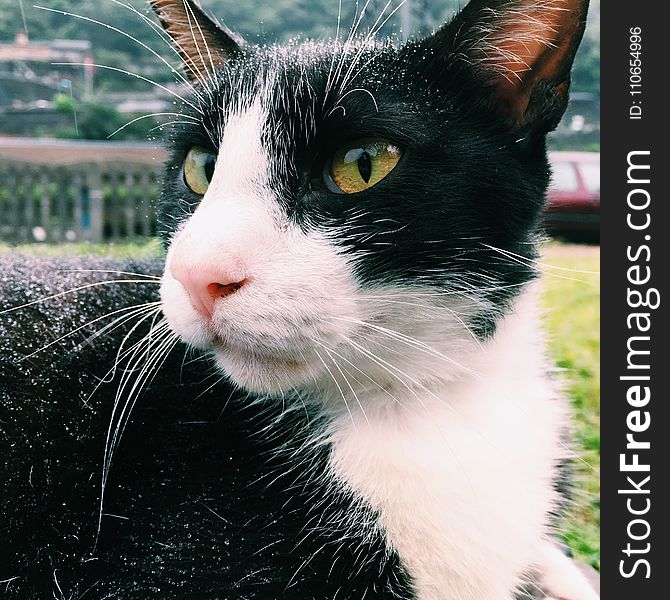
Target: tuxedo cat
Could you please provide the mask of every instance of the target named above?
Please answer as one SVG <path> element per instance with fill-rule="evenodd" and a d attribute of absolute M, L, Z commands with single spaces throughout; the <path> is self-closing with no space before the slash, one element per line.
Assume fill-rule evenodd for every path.
<path fill-rule="evenodd" d="M 561 507 L 561 465 L 568 459 L 566 403 L 549 376 L 534 300 L 537 227 L 549 175 L 544 139 L 565 110 L 572 61 L 583 32 L 587 4 L 582 0 L 472 0 L 452 21 L 428 38 L 397 47 L 368 37 L 284 46 L 251 46 L 209 16 L 192 0 L 151 0 L 151 4 L 183 62 L 187 76 L 178 122 L 172 125 L 159 214 L 166 257 L 164 264 L 3 258 L 9 311 L 2 315 L 3 363 L 0 388 L 5 455 L 9 457 L 1 509 L 7 517 L 0 584 L 12 598 L 127 598 L 507 600 L 534 589 L 572 600 L 596 598 L 590 587 L 550 539 Z M 15 291 L 18 287 L 51 299 L 34 303 Z"/>

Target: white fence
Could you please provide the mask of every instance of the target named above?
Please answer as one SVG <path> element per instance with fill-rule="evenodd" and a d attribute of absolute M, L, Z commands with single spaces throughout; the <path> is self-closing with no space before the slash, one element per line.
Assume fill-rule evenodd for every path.
<path fill-rule="evenodd" d="M 83 142 L 8 138 L 0 140 L 0 239 L 12 243 L 41 242 L 88 241 L 96 242 L 125 240 L 156 235 L 155 205 L 159 192 L 159 180 L 165 152 L 151 144 L 108 142 Z"/>

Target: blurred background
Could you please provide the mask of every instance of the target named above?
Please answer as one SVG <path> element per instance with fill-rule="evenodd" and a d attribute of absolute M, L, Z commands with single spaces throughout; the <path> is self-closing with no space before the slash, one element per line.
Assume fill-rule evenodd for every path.
<path fill-rule="evenodd" d="M 34 6 L 39 0 L 0 0 L 0 251 L 62 253 L 153 254 L 157 249 L 152 205 L 157 197 L 163 151 L 159 148 L 160 126 L 172 108 L 172 92 L 180 90 L 170 71 L 157 57 L 115 29 L 142 41 L 177 67 L 176 57 L 143 18 L 150 15 L 144 0 L 41 0 L 45 10 Z M 599 216 L 600 212 L 599 111 L 600 98 L 599 71 L 600 0 L 592 0 L 587 29 L 575 63 L 570 104 L 558 128 L 549 138 L 553 176 L 544 223 L 548 237 L 540 267 L 544 278 L 547 324 L 551 337 L 551 350 L 571 395 L 576 416 L 577 470 L 580 482 L 564 539 L 579 558 L 599 568 L 599 283 Z M 204 6 L 251 42 L 280 42 L 295 38 L 334 38 L 337 26 L 339 0 L 201 0 Z M 378 36 L 393 36 L 398 41 L 427 34 L 449 19 L 465 2 L 450 0 L 406 0 L 383 26 Z M 397 0 L 370 0 L 358 26 L 363 31 L 383 21 L 399 4 Z M 346 31 L 365 2 L 341 0 L 341 28 Z"/>
<path fill-rule="evenodd" d="M 10 242 L 115 241 L 154 234 L 151 206 L 157 195 L 156 180 L 163 154 L 154 148 L 160 136 L 160 124 L 171 117 L 173 96 L 180 88 L 169 68 L 132 38 L 136 38 L 175 65 L 179 62 L 145 20 L 149 13 L 145 0 L 44 0 L 44 7 L 33 6 L 33 0 L 0 0 L 0 239 Z M 577 241 L 599 241 L 599 50 L 600 0 L 592 0 L 587 30 L 576 60 L 570 104 L 564 118 L 550 138 L 554 176 L 545 223 L 548 232 Z M 276 0 L 272 2 L 221 0 L 203 0 L 203 4 L 251 42 L 268 43 L 304 38 L 328 39 L 336 36 L 339 5 L 338 0 Z M 360 32 L 384 24 L 378 36 L 390 36 L 400 41 L 412 36 L 425 36 L 451 18 L 462 2 L 453 0 L 408 0 L 400 6 L 398 0 L 370 0 L 360 19 Z M 365 3 L 345 0 L 341 4 L 341 30 L 347 32 Z M 117 143 L 68 144 L 65 140 Z M 87 170 L 71 166 L 89 163 Z"/>
<path fill-rule="evenodd" d="M 61 138 L 104 139 L 130 119 L 148 113 L 169 109 L 172 99 L 168 91 L 177 85 L 169 70 L 147 51 L 127 37 L 89 21 L 39 9 L 33 6 L 35 0 L 0 0 L 0 135 L 47 136 Z M 276 0 L 272 2 L 220 0 L 203 0 L 202 4 L 251 42 L 280 42 L 295 38 L 331 38 L 337 33 L 338 0 Z M 597 151 L 599 146 L 599 54 L 600 0 L 592 0 L 588 27 L 576 60 L 573 76 L 571 106 L 552 140 L 552 150 L 564 149 Z M 44 0 L 42 5 L 52 10 L 76 13 L 99 21 L 137 38 L 170 60 L 174 58 L 139 15 L 113 0 Z M 427 35 L 449 19 L 463 2 L 454 0 L 408 0 L 388 19 L 378 36 L 394 36 L 398 39 Z M 384 20 L 398 5 L 397 0 L 370 0 L 358 27 L 363 31 Z M 147 120 L 131 125 L 113 137 L 117 140 L 143 140 L 158 122 Z M 356 1 L 343 0 L 341 17 L 342 29 L 346 31 L 355 18 Z M 128 71 L 161 84 L 166 90 L 118 71 L 77 64 L 67 65 L 61 63 L 95 63 Z M 128 5 L 147 15 L 145 0 L 123 0 Z M 72 115 L 78 113 L 77 128 Z"/>

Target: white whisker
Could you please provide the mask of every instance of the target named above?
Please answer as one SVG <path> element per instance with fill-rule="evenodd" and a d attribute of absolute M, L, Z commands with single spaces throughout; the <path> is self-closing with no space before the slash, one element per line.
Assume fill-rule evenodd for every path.
<path fill-rule="evenodd" d="M 121 73 L 144 81 L 164 91 L 187 105 L 200 114 L 204 116 L 204 111 L 186 99 L 178 93 L 150 79 L 136 73 L 112 66 L 92 63 L 68 62 L 53 62 L 52 65 L 57 66 L 73 66 L 92 67 Z"/>
<path fill-rule="evenodd" d="M 328 349 L 324 347 L 325 351 L 339 372 L 352 393 L 360 409 L 363 416 L 368 424 L 370 425 L 367 415 L 363 406 L 356 392 L 345 375 L 342 370 L 333 357 L 331 353 Z"/>
<path fill-rule="evenodd" d="M 128 313 L 108 324 L 100 330 L 97 331 L 80 344 L 88 343 L 92 340 L 103 335 L 108 331 L 113 330 L 115 325 L 119 325 L 129 319 L 133 318 L 152 307 L 160 305 L 158 301 L 124 307 L 103 315 L 91 320 L 84 324 L 79 326 L 29 354 L 21 357 L 21 361 L 29 359 L 41 352 L 84 329 L 102 320 L 120 313 Z"/>
<path fill-rule="evenodd" d="M 441 358 L 478 379 L 482 379 L 479 374 L 439 351 L 429 345 L 414 338 L 393 330 L 369 323 L 361 320 L 335 316 L 334 319 L 351 322 L 380 332 L 409 346 L 426 352 L 434 356 Z"/>
<path fill-rule="evenodd" d="M 107 280 L 90 283 L 48 296 L 0 311 L 0 315 L 11 313 L 25 308 L 64 296 L 69 294 L 103 285 L 127 283 L 154 283 L 143 279 L 118 279 L 116 280 Z"/>
<path fill-rule="evenodd" d="M 316 343 L 345 362 L 350 366 L 357 371 L 372 383 L 380 390 L 391 398 L 404 409 L 407 408 L 402 402 L 382 385 L 379 383 L 367 373 L 361 369 L 348 359 L 331 348 L 327 348 L 324 344 L 316 340 L 312 341 Z"/>
<path fill-rule="evenodd" d="M 108 24 L 83 15 L 68 12 L 37 5 L 33 6 L 38 9 L 85 21 L 90 22 L 113 31 L 129 39 L 138 44 L 148 51 L 157 58 L 170 69 L 173 74 L 175 75 L 195 93 L 195 89 L 186 78 L 173 67 L 159 54 L 143 42 L 129 34 L 113 26 Z M 111 1 L 127 8 L 128 6 L 114 0 Z M 139 12 L 135 10 L 134 12 Z"/>
<path fill-rule="evenodd" d="M 145 385 L 154 377 L 160 367 L 179 340 L 178 336 L 171 331 L 165 319 L 156 324 L 155 320 L 159 313 L 154 312 L 154 319 L 147 334 L 133 346 L 133 350 L 128 359 L 129 367 L 123 374 L 117 390 L 106 438 L 103 464 L 96 545 L 101 526 L 106 485 L 108 480 L 112 458 L 114 454 L 134 406 Z M 130 377 L 143 359 L 145 364 L 140 370 L 129 390 L 120 412 L 117 417 L 117 412 L 123 395 L 130 381 Z M 119 348 L 118 355 L 128 337 L 149 315 L 147 315 L 126 335 Z"/>
<path fill-rule="evenodd" d="M 353 426 L 355 430 L 357 429 L 355 420 L 347 402 L 346 397 L 342 388 L 332 372 L 317 350 L 315 348 L 314 351 L 319 359 L 322 363 L 338 389 L 350 418 Z"/>
<path fill-rule="evenodd" d="M 198 119 L 180 113 L 170 112 L 158 112 L 156 113 L 150 113 L 135 118 L 121 126 L 107 136 L 107 140 L 111 138 L 115 135 L 131 125 L 142 120 L 159 116 L 176 116 L 180 118 L 187 119 L 186 121 L 171 121 L 170 124 L 179 123 L 185 123 L 189 124 L 194 123 L 201 123 Z M 155 127 L 151 130 L 164 126 L 161 124 Z"/>
<path fill-rule="evenodd" d="M 161 277 L 142 273 L 124 271 L 108 269 L 86 269 L 78 268 L 76 269 L 59 269 L 60 272 L 69 273 L 100 273 L 135 276 L 147 278 L 147 283 L 157 282 L 160 283 Z"/>
<path fill-rule="evenodd" d="M 209 46 L 201 28 L 200 24 L 194 14 L 192 8 L 188 3 L 184 2 L 184 6 L 186 10 L 186 14 L 193 41 L 208 78 L 208 80 L 211 85 L 211 91 L 213 91 L 216 87 L 215 77 L 216 69 L 212 55 Z M 206 62 L 201 52 L 198 40 L 195 35 L 195 31 L 193 27 L 193 22 L 194 20 L 201 38 L 204 44 L 211 68 L 209 72 L 205 66 Z M 205 81 L 201 82 L 208 87 Z"/>
<path fill-rule="evenodd" d="M 549 270 L 537 269 L 542 273 L 557 278 L 584 283 L 588 283 L 588 281 L 563 276 L 551 272 L 550 270 L 557 270 L 569 272 L 595 275 L 599 275 L 598 272 L 574 269 L 549 265 L 538 260 L 532 259 L 516 253 L 484 243 L 482 245 L 498 253 L 516 263 L 536 267 L 545 267 Z"/>

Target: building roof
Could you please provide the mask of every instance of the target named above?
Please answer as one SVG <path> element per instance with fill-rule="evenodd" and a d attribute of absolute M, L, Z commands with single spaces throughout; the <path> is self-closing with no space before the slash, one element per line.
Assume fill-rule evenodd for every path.
<path fill-rule="evenodd" d="M 80 62 L 91 53 L 91 42 L 87 40 L 62 40 L 40 41 L 29 41 L 26 35 L 22 33 L 17 35 L 14 43 L 0 43 L 0 62 L 28 61 L 39 62 L 50 62 L 61 61 Z"/>

